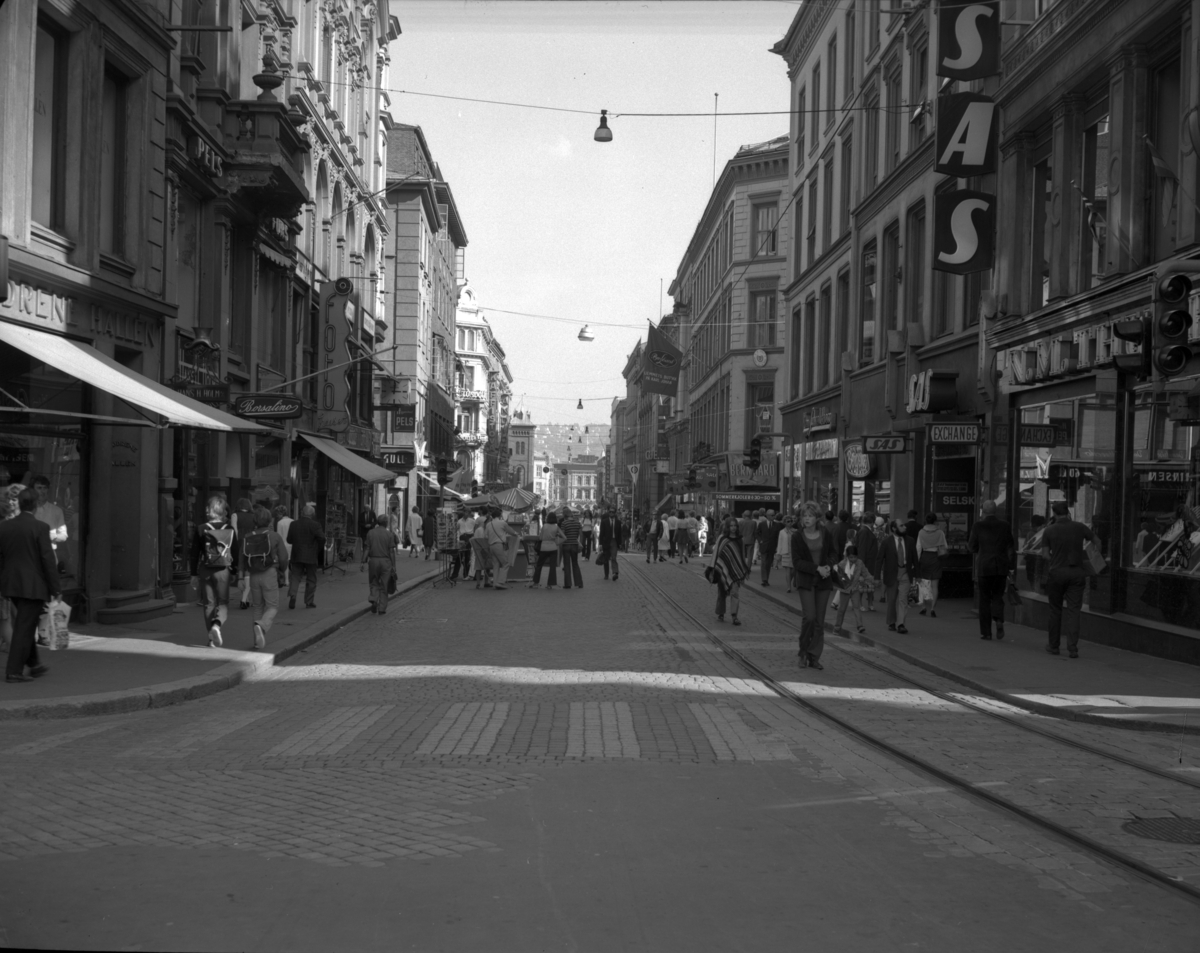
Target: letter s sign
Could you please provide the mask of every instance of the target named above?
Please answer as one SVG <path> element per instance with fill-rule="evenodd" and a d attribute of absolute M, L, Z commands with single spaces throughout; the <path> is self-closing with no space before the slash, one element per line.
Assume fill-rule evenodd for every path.
<path fill-rule="evenodd" d="M 942 3 L 939 8 L 937 75 L 957 80 L 972 80 L 1000 74 L 1000 0 L 982 0 L 982 2 L 960 5 Z"/>
<path fill-rule="evenodd" d="M 992 269 L 994 259 L 995 195 L 973 190 L 958 190 L 935 195 L 935 243 L 933 269 L 958 274 L 974 273 Z"/>

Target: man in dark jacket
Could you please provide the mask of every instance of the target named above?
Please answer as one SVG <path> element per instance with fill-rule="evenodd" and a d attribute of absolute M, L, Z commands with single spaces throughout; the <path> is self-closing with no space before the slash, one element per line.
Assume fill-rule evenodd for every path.
<path fill-rule="evenodd" d="M 783 527 L 782 514 L 772 512 L 773 517 L 770 522 L 761 525 L 758 531 L 758 540 L 761 557 L 761 585 L 765 587 L 769 586 L 769 576 L 777 551 L 779 537 Z"/>
<path fill-rule="evenodd" d="M 391 574 L 396 571 L 395 557 L 399 542 L 397 537 L 388 527 L 388 519 L 385 513 L 376 517 L 376 525 L 367 532 L 365 539 L 365 550 L 369 571 L 369 598 L 372 613 L 386 614 L 388 602 L 388 584 Z"/>
<path fill-rule="evenodd" d="M 910 509 L 907 513 L 906 521 L 903 530 L 906 536 L 910 537 L 914 544 L 917 539 L 921 529 L 921 525 L 918 519 L 918 512 L 914 509 Z"/>
<path fill-rule="evenodd" d="M 879 546 L 879 538 L 876 531 L 875 515 L 871 510 L 863 513 L 860 525 L 853 536 L 859 557 L 869 570 L 876 566 Z M 873 592 L 865 592 L 863 596 L 863 606 L 866 611 L 875 611 Z"/>
<path fill-rule="evenodd" d="M 916 567 L 915 544 L 905 533 L 903 524 L 893 521 L 889 525 L 890 533 L 880 544 L 875 566 L 875 576 L 885 587 L 887 628 L 891 631 L 907 633 L 905 623 L 907 611 L 908 591 Z"/>
<path fill-rule="evenodd" d="M 614 581 L 618 578 L 619 568 L 617 553 L 621 537 L 622 527 L 620 519 L 615 511 L 606 511 L 600 520 L 599 537 L 599 552 L 605 558 L 603 563 L 605 579 L 609 579 L 610 569 Z"/>
<path fill-rule="evenodd" d="M 15 616 L 6 669 L 6 682 L 27 682 L 46 673 L 49 669 L 40 663 L 36 643 L 37 625 L 46 603 L 59 595 L 60 583 L 48 525 L 36 519 L 34 512 L 39 504 L 36 490 L 25 488 L 17 496 L 19 511 L 17 517 L 0 522 L 0 594 L 12 601 L 15 611 Z M 26 665 L 30 670 L 29 677 L 23 673 Z"/>
<path fill-rule="evenodd" d="M 1043 556 L 1048 562 L 1048 577 L 1044 588 L 1049 602 L 1048 638 L 1047 652 L 1054 655 L 1060 654 L 1060 639 L 1065 634 L 1069 656 L 1077 659 L 1081 608 L 1086 579 L 1084 546 L 1096 538 L 1091 530 L 1083 523 L 1072 520 L 1067 502 L 1060 499 L 1052 504 L 1053 521 L 1043 534 Z"/>
<path fill-rule="evenodd" d="M 852 537 L 851 516 L 849 512 L 843 509 L 839 511 L 837 518 L 832 528 L 832 532 L 835 548 L 839 558 L 843 557 L 846 544 Z"/>
<path fill-rule="evenodd" d="M 968 540 L 968 549 L 976 555 L 976 569 L 981 639 L 992 640 L 992 621 L 995 620 L 995 639 L 1003 639 L 1005 635 L 1003 597 L 1008 576 L 1015 568 L 1015 544 L 1010 525 L 997 517 L 997 504 L 989 499 L 981 507 L 982 518 L 974 524 Z"/>
<path fill-rule="evenodd" d="M 311 503 L 304 506 L 301 517 L 290 525 L 286 542 L 291 550 L 290 563 L 289 608 L 294 610 L 302 573 L 305 580 L 305 592 L 304 599 L 306 608 L 315 608 L 315 592 L 317 584 L 316 570 L 326 539 L 320 524 L 315 520 L 315 506 Z"/>

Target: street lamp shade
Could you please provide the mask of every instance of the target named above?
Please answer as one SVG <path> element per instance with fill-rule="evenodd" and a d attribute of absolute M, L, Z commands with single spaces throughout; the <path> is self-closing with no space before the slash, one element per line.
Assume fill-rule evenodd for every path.
<path fill-rule="evenodd" d="M 578 334 L 578 340 L 585 342 L 589 342 L 593 341 L 595 337 L 593 332 L 591 332 L 589 326 L 585 324 L 580 330 Z"/>
<path fill-rule="evenodd" d="M 613 138 L 612 133 L 608 126 L 607 117 L 607 110 L 602 110 L 599 125 L 594 134 L 594 140 L 598 142 L 611 142 Z"/>
<path fill-rule="evenodd" d="M 577 410 L 583 410 L 584 408 L 583 404 L 582 399 L 579 399 L 577 405 Z"/>

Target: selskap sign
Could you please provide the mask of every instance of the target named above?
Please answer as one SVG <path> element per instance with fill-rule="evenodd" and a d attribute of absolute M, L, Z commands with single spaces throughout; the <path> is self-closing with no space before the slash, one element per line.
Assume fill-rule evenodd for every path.
<path fill-rule="evenodd" d="M 233 403 L 234 413 L 242 417 L 280 419 L 297 418 L 301 416 L 303 409 L 302 400 L 296 396 L 276 394 L 240 394 L 235 397 Z"/>

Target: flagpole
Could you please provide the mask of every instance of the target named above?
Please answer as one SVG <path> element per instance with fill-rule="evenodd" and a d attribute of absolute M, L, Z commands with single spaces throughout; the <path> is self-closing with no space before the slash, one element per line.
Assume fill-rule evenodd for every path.
<path fill-rule="evenodd" d="M 1079 186 L 1073 178 L 1069 183 L 1080 195 L 1083 204 L 1088 211 L 1090 215 L 1094 215 L 1102 221 L 1107 230 L 1109 226 L 1102 214 L 1095 209 L 1094 205 Z M 1140 261 L 1134 253 L 1118 228 L 1112 231 L 1124 250 L 1133 261 L 1136 267 L 1141 267 Z M 1099 238 L 1092 229 L 1093 236 L 1100 245 Z M 1089 222 L 1089 231 L 1092 226 Z"/>

